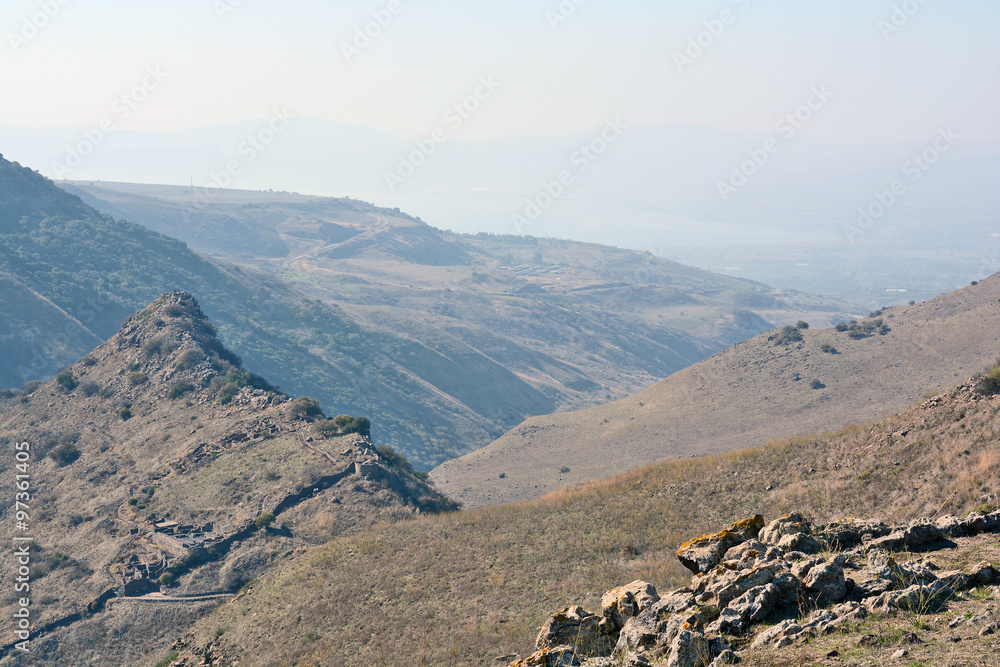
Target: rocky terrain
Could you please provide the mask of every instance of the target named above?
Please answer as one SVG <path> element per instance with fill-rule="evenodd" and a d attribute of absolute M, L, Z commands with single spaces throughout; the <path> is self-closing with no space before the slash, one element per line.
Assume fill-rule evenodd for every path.
<path fill-rule="evenodd" d="M 631 581 L 649 582 L 660 592 L 692 587 L 692 572 L 674 555 L 681 544 L 752 515 L 779 517 L 795 512 L 802 518 L 800 544 L 791 545 L 766 531 L 757 533 L 771 575 L 797 565 L 784 552 L 801 549 L 803 562 L 819 557 L 844 569 L 844 577 L 862 586 L 868 561 L 864 546 L 874 541 L 884 550 L 900 548 L 898 528 L 904 548 L 890 553 L 899 566 L 914 567 L 930 546 L 904 547 L 917 536 L 910 526 L 922 526 L 949 513 L 966 522 L 975 513 L 996 517 L 1000 479 L 1000 396 L 983 383 L 1000 374 L 995 368 L 983 377 L 970 379 L 877 421 L 725 454 L 664 462 L 554 493 L 533 502 L 477 508 L 378 526 L 296 555 L 193 626 L 175 647 L 180 664 L 199 665 L 208 654 L 220 664 L 261 665 L 279 664 L 452 665 L 506 664 L 533 654 L 540 625 L 569 603 L 603 617 L 602 593 Z M 954 656 L 950 665 L 977 664 L 978 633 L 993 618 L 998 604 L 996 590 L 977 586 L 948 601 L 948 606 L 934 615 L 876 614 L 842 625 L 840 631 L 777 649 L 751 644 L 758 633 L 781 620 L 809 621 L 812 606 L 791 613 L 778 605 L 766 624 L 750 623 L 748 632 L 728 634 L 730 646 L 749 664 L 797 665 L 825 661 L 827 652 L 838 651 L 845 664 L 896 664 L 888 658 L 899 649 L 914 657 L 905 666 L 932 656 Z M 997 535 L 986 532 L 939 543 L 930 558 L 941 569 L 973 574 L 980 559 L 1000 563 Z M 871 529 L 871 540 L 837 546 L 812 543 L 843 523 L 844 530 Z M 915 632 L 923 644 L 900 644 L 902 632 Z M 733 544 L 708 542 L 720 558 Z M 618 632 L 601 649 L 610 652 L 621 636 Z M 834 562 L 845 551 L 853 551 L 850 561 Z M 759 519 L 746 525 L 751 531 L 764 525 Z M 695 604 L 720 606 L 705 598 Z M 706 617 L 705 627 L 723 616 Z"/>
<path fill-rule="evenodd" d="M 929 392 L 942 390 L 981 370 L 995 358 L 1000 345 L 1000 274 L 922 303 L 884 308 L 837 330 L 810 326 L 785 338 L 781 329 L 756 336 L 683 370 L 632 396 L 588 409 L 530 418 L 486 447 L 441 464 L 430 473 L 439 489 L 469 506 L 528 500 L 567 486 L 668 458 L 680 458 L 762 445 L 770 440 L 835 429 L 884 416 L 905 408 Z"/>
<path fill-rule="evenodd" d="M 959 552 L 998 555 L 996 533 L 1000 532 L 1000 511 L 986 514 L 975 512 L 961 519 L 951 515 L 893 525 L 857 519 L 844 519 L 814 527 L 799 514 L 788 514 L 765 524 L 760 514 L 736 523 L 721 531 L 685 542 L 676 553 L 681 563 L 695 574 L 688 585 L 660 596 L 652 584 L 638 580 L 605 592 L 597 614 L 572 605 L 549 617 L 538 634 L 535 654 L 511 663 L 512 667 L 635 666 L 703 667 L 730 664 L 771 664 L 782 659 L 781 649 L 805 646 L 817 638 L 838 634 L 841 647 L 891 644 L 880 651 L 892 661 L 933 651 L 932 624 L 947 620 L 946 643 L 971 642 L 965 657 L 994 652 L 1000 647 L 1000 617 L 992 604 L 983 606 L 982 614 L 955 615 L 953 607 L 966 600 L 995 600 L 1000 592 L 1000 570 L 984 559 L 962 570 L 941 566 Z M 865 631 L 890 617 L 906 614 L 919 633 L 903 632 L 895 642 Z M 829 650 L 825 656 L 846 664 L 861 664 L 846 648 Z"/>
<path fill-rule="evenodd" d="M 455 505 L 438 494 L 393 449 L 376 447 L 368 436 L 369 420 L 345 415 L 326 420 L 313 398 L 292 399 L 249 370 L 216 337 L 215 330 L 190 294 L 172 291 L 126 320 L 116 335 L 49 381 L 0 394 L 0 429 L 18 448 L 18 457 L 3 457 L 3 473 L 12 478 L 16 471 L 28 476 L 27 518 L 20 534 L 30 536 L 30 587 L 33 652 L 27 656 L 12 647 L 18 639 L 9 625 L 3 633 L 3 664 L 127 664 L 139 664 L 143 656 L 159 648 L 206 610 L 294 552 L 375 523 L 454 509 Z M 14 522 L 14 485 L 5 486 L 2 493 L 4 519 Z M 3 611 L 11 618 L 19 598 L 11 588 L 2 598 Z M 143 642 L 110 642 L 115 635 L 141 630 Z M 5 581 L 13 579 L 17 562 L 7 558 L 0 566 Z"/>

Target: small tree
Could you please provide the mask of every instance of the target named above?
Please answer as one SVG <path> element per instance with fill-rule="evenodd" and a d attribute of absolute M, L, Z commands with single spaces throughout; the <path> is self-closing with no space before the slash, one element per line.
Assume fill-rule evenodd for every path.
<path fill-rule="evenodd" d="M 809 324 L 803 320 L 799 320 L 796 324 L 795 327 L 801 330 L 805 330 L 809 328 Z"/>
<path fill-rule="evenodd" d="M 319 402 L 315 399 L 307 396 L 300 396 L 293 401 L 290 409 L 292 415 L 296 417 L 310 419 L 323 415 Z"/>
<path fill-rule="evenodd" d="M 271 513 L 263 513 L 256 518 L 254 524 L 257 529 L 263 529 L 265 528 L 275 521 L 275 516 Z"/>
<path fill-rule="evenodd" d="M 77 387 L 77 382 L 72 372 L 67 370 L 59 373 L 56 377 L 56 382 L 63 391 L 67 392 L 71 391 Z"/>

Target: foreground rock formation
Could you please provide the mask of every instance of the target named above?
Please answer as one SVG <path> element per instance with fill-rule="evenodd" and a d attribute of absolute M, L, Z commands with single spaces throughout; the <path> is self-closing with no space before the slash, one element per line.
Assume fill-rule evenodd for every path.
<path fill-rule="evenodd" d="M 766 523 L 760 515 L 738 522 L 717 533 L 696 538 L 680 546 L 676 556 L 694 574 L 689 585 L 661 596 L 650 582 L 636 581 L 604 593 L 599 614 L 573 605 L 547 619 L 536 639 L 536 653 L 510 664 L 514 667 L 574 667 L 665 665 L 672 667 L 703 667 L 739 663 L 742 654 L 763 647 L 782 648 L 839 630 L 845 623 L 895 611 L 929 614 L 937 612 L 963 590 L 1000 584 L 1000 571 L 985 560 L 966 570 L 942 570 L 927 558 L 912 563 L 898 563 L 892 552 L 933 552 L 956 545 L 952 540 L 1000 531 L 1000 510 L 987 514 L 973 513 L 963 518 L 951 516 L 891 526 L 880 522 L 846 519 L 814 528 L 799 514 L 790 514 Z M 994 633 L 996 623 L 984 626 L 982 633 Z"/>

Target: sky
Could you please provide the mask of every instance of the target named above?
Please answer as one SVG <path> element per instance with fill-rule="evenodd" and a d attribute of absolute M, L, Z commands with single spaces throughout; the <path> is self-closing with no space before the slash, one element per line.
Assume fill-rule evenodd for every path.
<path fill-rule="evenodd" d="M 282 190 L 357 198 L 406 211 L 444 229 L 561 237 L 643 249 L 719 243 L 833 242 L 855 249 L 878 233 L 918 222 L 926 228 L 972 223 L 992 233 L 1000 203 L 995 185 L 1000 169 L 1000 3 L 992 0 L 719 0 L 704 2 L 609 0 L 372 0 L 368 1 L 266 0 L 3 0 L 0 11 L 0 152 L 53 178 Z M 905 196 L 858 235 L 857 222 L 897 180 L 905 182 Z M 935 162 L 913 171 L 912 157 L 927 153 Z"/>
<path fill-rule="evenodd" d="M 834 138 L 912 140 L 925 136 L 928 129 L 961 119 L 966 139 L 1000 138 L 1000 40 L 1000 4 L 992 0 L 720 0 L 712 2 L 655 2 L 648 0 L 511 0 L 491 3 L 450 0 L 379 0 L 364 2 L 229 0 L 116 1 L 100 0 L 5 0 L 0 12 L 4 43 L 0 49 L 0 124 L 37 127 L 91 127 L 109 115 L 113 103 L 143 83 L 151 67 L 163 76 L 120 125 L 124 130 L 167 131 L 269 116 L 275 107 L 300 115 L 374 128 L 415 140 L 435 127 L 448 110 L 474 94 L 482 77 L 497 85 L 455 133 L 456 137 L 476 139 L 563 134 L 601 126 L 608 117 L 620 116 L 635 124 L 684 123 L 741 131 L 765 131 L 813 85 L 824 84 L 835 91 L 836 117 L 805 131 Z"/>

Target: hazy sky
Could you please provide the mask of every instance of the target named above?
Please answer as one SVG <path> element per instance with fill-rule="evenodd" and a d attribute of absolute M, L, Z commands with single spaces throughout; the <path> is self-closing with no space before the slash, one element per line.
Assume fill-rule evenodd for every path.
<path fill-rule="evenodd" d="M 482 99 L 452 136 L 483 139 L 522 135 L 555 135 L 599 126 L 616 115 L 632 123 L 679 122 L 739 130 L 770 130 L 780 116 L 802 102 L 811 85 L 825 85 L 834 93 L 830 117 L 804 131 L 842 138 L 918 140 L 940 125 L 960 122 L 966 140 L 1000 138 L 1000 3 L 992 0 L 723 0 L 711 2 L 665 2 L 645 0 L 508 0 L 501 3 L 449 0 L 378 0 L 365 2 L 230 0 L 4 0 L 0 12 L 4 41 L 0 48 L 0 124 L 93 128 L 138 86 L 142 101 L 128 99 L 130 112 L 118 128 L 149 131 L 174 130 L 250 118 L 268 118 L 276 107 L 300 115 L 371 127 L 416 139 L 440 124 L 444 113 L 479 89 Z M 479 87 L 482 78 L 500 84 L 492 90 Z M 365 27 L 376 36 L 354 42 Z"/>

